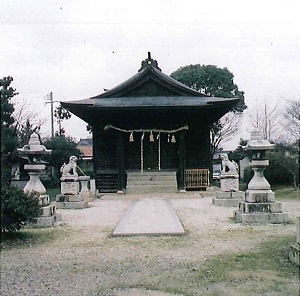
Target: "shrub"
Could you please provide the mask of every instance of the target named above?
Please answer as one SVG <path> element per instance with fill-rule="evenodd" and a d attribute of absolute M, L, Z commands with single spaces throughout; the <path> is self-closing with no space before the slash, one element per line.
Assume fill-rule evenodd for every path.
<path fill-rule="evenodd" d="M 24 227 L 27 222 L 39 216 L 40 208 L 36 194 L 27 194 L 17 187 L 3 186 L 1 189 L 1 232 L 11 232 L 16 231 Z"/>

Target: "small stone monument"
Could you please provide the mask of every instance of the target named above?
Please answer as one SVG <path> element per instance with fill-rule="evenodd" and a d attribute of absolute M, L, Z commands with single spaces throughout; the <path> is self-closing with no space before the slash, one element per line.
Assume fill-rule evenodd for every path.
<path fill-rule="evenodd" d="M 220 176 L 221 187 L 221 191 L 216 192 L 216 198 L 212 199 L 213 204 L 223 206 L 233 206 L 231 207 L 237 206 L 239 201 L 244 197 L 244 192 L 239 191 L 239 180 L 238 165 L 234 161 L 230 161 L 227 154 L 225 153 L 220 156 L 220 158 L 222 161 L 222 170 Z"/>
<path fill-rule="evenodd" d="M 254 174 L 248 185 L 248 188 L 246 192 L 244 201 L 239 202 L 239 209 L 234 214 L 234 215 L 238 222 L 251 223 L 286 223 L 288 219 L 287 213 L 282 213 L 282 203 L 275 203 L 275 195 L 269 183 L 264 176 L 264 170 L 269 165 L 269 161 L 265 156 L 266 151 L 274 149 L 274 145 L 268 141 L 263 139 L 260 131 L 255 130 L 251 133 L 251 137 L 245 149 L 245 150 L 249 151 L 251 161 L 250 164 L 254 173 Z"/>
<path fill-rule="evenodd" d="M 68 164 L 63 164 L 60 170 L 62 174 L 61 181 L 61 194 L 56 196 L 56 207 L 60 209 L 80 209 L 88 207 L 88 201 L 84 200 L 85 193 L 88 192 L 87 183 L 90 180 L 90 176 L 79 176 L 77 172 L 77 167 L 78 169 L 77 162 L 78 158 L 75 156 L 70 156 Z M 79 181 L 83 181 L 84 186 L 82 188 L 83 191 L 80 192 L 80 185 Z"/>
<path fill-rule="evenodd" d="M 39 203 L 41 206 L 41 216 L 36 218 L 35 219 L 35 223 L 39 226 L 45 226 L 43 227 L 53 226 L 56 222 L 61 220 L 61 215 L 56 213 L 56 208 L 54 204 L 50 204 L 50 200 L 49 195 L 46 195 L 46 189 L 42 183 L 40 179 L 40 173 L 45 170 L 46 166 L 44 161 L 42 159 L 43 155 L 51 154 L 53 150 L 47 150 L 45 146 L 40 143 L 39 137 L 36 133 L 32 133 L 29 140 L 28 144 L 17 150 L 18 154 L 28 159 L 28 163 L 24 167 L 28 172 L 30 179 L 24 188 L 24 192 L 29 193 L 33 192 L 38 194 L 39 199 Z"/>
<path fill-rule="evenodd" d="M 296 243 L 292 245 L 291 244 L 289 256 L 290 260 L 298 265 L 300 265 L 300 216 L 297 217 L 296 235 Z"/>

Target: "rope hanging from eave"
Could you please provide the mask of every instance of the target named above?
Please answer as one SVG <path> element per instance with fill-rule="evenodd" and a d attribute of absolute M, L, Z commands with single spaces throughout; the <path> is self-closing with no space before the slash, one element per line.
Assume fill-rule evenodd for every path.
<path fill-rule="evenodd" d="M 128 130 L 119 128 L 112 125 L 106 125 L 104 128 L 104 130 L 110 129 L 114 129 L 123 132 L 130 133 L 135 132 L 139 132 L 143 133 L 147 132 L 152 133 L 150 132 L 166 133 L 170 134 L 171 133 L 175 133 L 184 130 L 188 130 L 188 126 L 186 125 L 177 129 L 170 130 L 158 129 L 132 129 Z"/>

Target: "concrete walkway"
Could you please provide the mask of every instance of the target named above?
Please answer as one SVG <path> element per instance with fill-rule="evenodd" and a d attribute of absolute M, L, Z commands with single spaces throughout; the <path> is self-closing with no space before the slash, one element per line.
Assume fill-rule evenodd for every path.
<path fill-rule="evenodd" d="M 145 235 L 183 235 L 185 232 L 181 223 L 172 205 L 170 200 L 159 198 L 143 198 L 132 202 L 132 203 L 113 232 L 113 236 Z"/>

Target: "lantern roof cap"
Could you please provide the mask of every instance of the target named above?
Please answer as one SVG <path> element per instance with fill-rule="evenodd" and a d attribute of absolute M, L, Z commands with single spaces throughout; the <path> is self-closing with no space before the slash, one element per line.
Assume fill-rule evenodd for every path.
<path fill-rule="evenodd" d="M 48 150 L 45 146 L 41 144 L 38 134 L 36 134 L 35 132 L 31 134 L 30 139 L 27 145 L 25 145 L 21 148 L 18 148 L 17 150 L 18 154 L 23 155 L 27 155 L 34 154 L 36 155 L 41 154 L 39 155 L 46 154 L 51 154 L 52 150 Z"/>
<path fill-rule="evenodd" d="M 268 140 L 264 139 L 263 138 L 262 134 L 258 129 L 254 129 L 251 133 L 250 139 L 245 147 L 245 150 L 251 151 L 252 150 L 273 150 L 275 145 L 270 143 Z"/>

